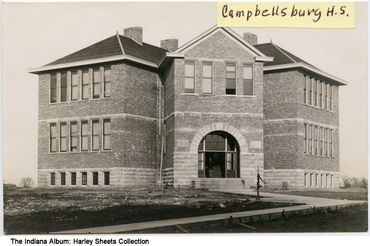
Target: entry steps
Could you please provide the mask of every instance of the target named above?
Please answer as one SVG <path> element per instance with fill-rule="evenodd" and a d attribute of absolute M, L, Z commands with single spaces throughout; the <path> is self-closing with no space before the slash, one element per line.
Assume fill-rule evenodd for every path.
<path fill-rule="evenodd" d="M 193 181 L 193 187 L 197 189 L 242 189 L 247 188 L 247 187 L 243 179 L 237 178 L 199 178 Z"/>

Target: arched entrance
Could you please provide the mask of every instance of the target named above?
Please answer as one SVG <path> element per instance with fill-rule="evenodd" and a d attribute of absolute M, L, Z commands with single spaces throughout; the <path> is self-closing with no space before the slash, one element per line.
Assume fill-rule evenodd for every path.
<path fill-rule="evenodd" d="M 199 144 L 198 149 L 198 178 L 240 178 L 239 163 L 239 155 L 240 149 L 238 143 L 234 137 L 228 133 L 223 131 L 215 131 L 210 133 L 203 137 Z"/>

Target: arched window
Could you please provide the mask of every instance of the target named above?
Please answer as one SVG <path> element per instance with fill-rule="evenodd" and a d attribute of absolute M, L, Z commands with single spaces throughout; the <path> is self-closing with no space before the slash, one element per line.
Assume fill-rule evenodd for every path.
<path fill-rule="evenodd" d="M 239 147 L 237 142 L 235 138 L 231 135 L 225 132 L 221 131 L 216 131 L 208 134 L 202 139 L 198 147 L 198 177 L 215 178 L 235 178 L 239 177 L 239 167 L 238 163 L 239 155 Z"/>

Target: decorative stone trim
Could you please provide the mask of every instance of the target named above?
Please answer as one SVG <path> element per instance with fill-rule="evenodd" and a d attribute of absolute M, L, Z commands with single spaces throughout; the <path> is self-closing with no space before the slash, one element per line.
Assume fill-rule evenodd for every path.
<path fill-rule="evenodd" d="M 209 133 L 215 131 L 224 131 L 230 134 L 236 139 L 239 144 L 240 150 L 240 154 L 248 153 L 248 147 L 247 142 L 244 137 L 240 130 L 239 130 L 233 126 L 227 123 L 213 123 L 208 125 L 207 125 L 198 130 L 193 139 L 190 145 L 190 152 L 193 153 L 197 153 L 198 147 L 199 144 L 203 137 Z"/>

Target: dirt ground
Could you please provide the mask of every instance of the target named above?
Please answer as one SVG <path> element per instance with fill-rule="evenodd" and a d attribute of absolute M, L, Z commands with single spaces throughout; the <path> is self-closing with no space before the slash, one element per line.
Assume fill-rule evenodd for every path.
<path fill-rule="evenodd" d="M 87 190 L 65 190 L 57 189 L 53 190 L 41 189 L 4 189 L 4 226 L 6 234 L 35 233 L 44 233 L 62 230 L 119 224 L 175 218 L 196 216 L 241 211 L 296 205 L 290 203 L 256 202 L 254 197 L 243 195 L 201 190 Z"/>

